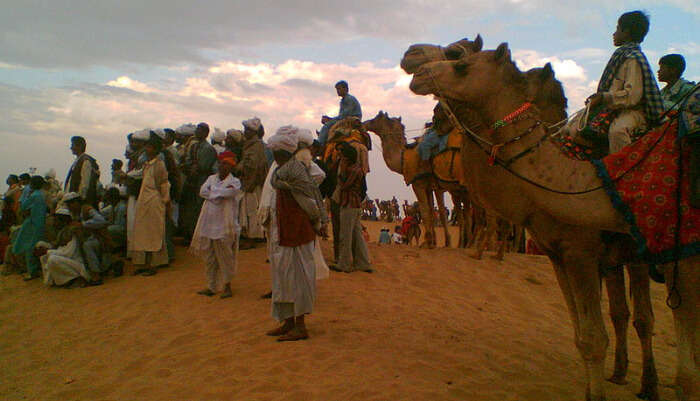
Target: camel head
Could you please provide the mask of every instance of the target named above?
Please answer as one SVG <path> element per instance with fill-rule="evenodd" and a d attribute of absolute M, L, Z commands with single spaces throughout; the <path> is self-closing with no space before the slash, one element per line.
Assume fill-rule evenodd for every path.
<path fill-rule="evenodd" d="M 467 102 L 476 107 L 483 106 L 495 101 L 495 98 L 504 96 L 505 91 L 509 93 L 516 89 L 524 94 L 525 86 L 523 75 L 517 68 L 511 59 L 510 51 L 507 44 L 503 43 L 496 50 L 476 52 L 457 61 L 442 61 L 432 62 L 422 66 L 414 75 L 409 88 L 415 93 L 421 95 L 433 94 L 438 97 L 452 99 Z"/>
<path fill-rule="evenodd" d="M 362 124 L 365 130 L 373 132 L 379 136 L 382 142 L 389 141 L 393 143 L 399 143 L 406 144 L 405 135 L 405 128 L 401 121 L 401 117 L 389 117 L 388 113 L 380 111 L 373 119 L 365 121 Z"/>
<path fill-rule="evenodd" d="M 435 61 L 456 60 L 466 55 L 481 51 L 484 42 L 479 34 L 475 40 L 471 41 L 466 38 L 453 43 L 445 47 L 427 44 L 418 44 L 410 46 L 404 55 L 401 61 L 401 67 L 405 72 L 410 74 L 414 73 L 423 65 L 429 62 Z"/>

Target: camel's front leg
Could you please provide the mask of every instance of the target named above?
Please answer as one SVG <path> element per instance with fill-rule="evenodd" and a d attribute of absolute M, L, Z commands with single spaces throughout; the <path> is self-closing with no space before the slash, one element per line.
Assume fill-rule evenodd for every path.
<path fill-rule="evenodd" d="M 584 252 L 582 247 L 574 251 L 566 252 L 564 258 L 563 263 L 571 289 L 579 319 L 579 334 L 576 345 L 584 361 L 588 380 L 588 386 L 585 398 L 589 401 L 605 401 L 604 382 L 604 364 L 608 343 L 608 339 L 603 322 L 600 303 L 601 297 L 601 286 L 598 268 L 598 259 L 594 257 L 597 248 L 588 249 Z M 573 242 L 568 245 L 573 248 L 582 245 Z"/>
<path fill-rule="evenodd" d="M 650 296 L 649 267 L 646 265 L 628 265 L 628 271 L 630 278 L 630 288 L 631 288 L 634 313 L 633 323 L 641 343 L 642 353 L 643 370 L 641 380 L 641 389 L 637 396 L 642 399 L 647 399 L 653 401 L 659 401 L 658 386 L 658 378 L 654 360 L 652 345 L 652 340 L 654 324 L 654 318 Z"/>
<path fill-rule="evenodd" d="M 613 270 L 608 272 L 605 277 L 605 281 L 609 302 L 609 311 L 615 332 L 615 357 L 613 374 L 608 380 L 613 383 L 623 385 L 627 383 L 626 376 L 628 368 L 627 330 L 629 322 L 630 313 L 626 299 L 624 271 L 620 265 Z"/>
<path fill-rule="evenodd" d="M 665 266 L 665 276 L 671 304 L 674 308 L 673 312 L 677 338 L 677 376 L 676 380 L 678 397 L 682 401 L 700 401 L 700 307 L 700 255 L 683 260 L 679 264 L 677 274 L 674 274 L 674 267 L 672 263 Z"/>

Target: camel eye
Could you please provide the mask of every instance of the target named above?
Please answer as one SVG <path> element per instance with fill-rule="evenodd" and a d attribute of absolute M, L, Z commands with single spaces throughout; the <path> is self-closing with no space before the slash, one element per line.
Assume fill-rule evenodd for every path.
<path fill-rule="evenodd" d="M 454 66 L 455 72 L 459 75 L 466 75 L 468 71 L 468 64 L 463 61 L 459 61 L 461 62 L 457 62 Z"/>

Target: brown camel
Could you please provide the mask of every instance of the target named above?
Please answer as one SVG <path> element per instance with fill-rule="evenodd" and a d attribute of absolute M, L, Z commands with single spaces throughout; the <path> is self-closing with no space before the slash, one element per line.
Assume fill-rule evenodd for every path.
<path fill-rule="evenodd" d="M 412 187 L 418 201 L 425 233 L 423 247 L 432 248 L 436 246 L 433 193 L 438 205 L 438 210 L 445 236 L 445 246 L 450 247 L 450 238 L 444 204 L 444 192 L 449 191 L 455 205 L 460 205 L 459 209 L 455 206 L 455 210 L 461 210 L 463 202 L 467 199 L 465 190 L 457 183 L 438 180 L 432 172 L 429 164 L 421 162 L 416 147 L 407 146 L 404 127 L 400 118 L 390 118 L 387 113 L 380 111 L 373 119 L 363 122 L 364 128 L 378 135 L 382 142 L 382 154 L 389 169 L 404 176 L 405 182 Z M 460 246 L 467 241 L 462 236 L 460 231 Z"/>
<path fill-rule="evenodd" d="M 501 45 L 498 50 L 475 53 L 459 61 L 439 61 L 423 65 L 414 76 L 410 89 L 419 94 L 433 94 L 445 99 L 456 99 L 467 103 L 468 107 L 456 113 L 461 122 L 470 127 L 475 119 L 488 126 L 519 107 L 527 100 L 535 103 L 534 115 L 496 131 L 479 131 L 483 138 L 463 141 L 463 161 L 470 164 L 466 180 L 472 194 L 506 218 L 527 228 L 552 261 L 575 327 L 575 339 L 587 370 L 587 399 L 605 400 L 603 385 L 603 365 L 608 339 L 602 324 L 598 265 L 614 265 L 625 259 L 609 260 L 618 243 L 602 242 L 600 230 L 626 233 L 629 228 L 602 190 L 579 195 L 553 194 L 523 181 L 501 167 L 490 165 L 479 141 L 502 143 L 518 136 L 538 117 L 545 121 L 557 121 L 563 115 L 566 103 L 559 84 L 560 97 L 530 91 L 532 82 L 512 64 L 507 46 Z M 677 383 L 682 400 L 696 400 L 700 397 L 698 368 L 699 320 L 696 316 L 696 305 L 700 304 L 700 280 L 697 272 L 698 256 L 680 262 L 675 285 L 683 301 L 674 312 L 678 333 L 679 350 Z M 554 144 L 544 141 L 532 152 L 510 165 L 512 169 L 551 188 L 567 191 L 598 187 L 600 182 L 591 164 L 566 159 Z M 654 392 L 656 387 L 655 372 L 646 371 L 647 361 L 652 357 L 650 352 L 652 319 L 635 322 L 635 327 L 642 340 L 645 365 L 642 378 L 642 395 L 659 398 Z M 540 125 L 531 134 L 501 150 L 499 157 L 507 159 L 534 145 L 545 133 Z M 537 74 L 543 75 L 542 86 L 552 72 L 548 65 Z M 667 283 L 673 284 L 670 267 L 666 272 Z M 645 292 L 644 288 L 633 283 L 631 290 Z"/>
<path fill-rule="evenodd" d="M 652 400 L 658 400 L 658 381 L 653 356 L 651 341 L 654 320 L 649 291 L 649 278 L 644 267 L 633 265 L 627 265 L 634 308 L 634 324 L 642 346 L 643 363 L 642 388 L 638 396 Z M 624 272 L 620 269 L 614 269 L 604 276 L 610 304 L 609 309 L 615 332 L 615 357 L 613 374 L 608 380 L 617 384 L 625 384 L 628 365 L 627 340 L 627 332 L 630 314 L 625 295 Z M 449 45 L 446 49 L 440 46 L 425 44 L 411 46 L 405 54 L 401 64 L 407 73 L 414 73 L 424 64 L 435 61 L 450 60 L 457 60 L 481 50 L 481 36 L 474 41 L 462 40 L 460 46 Z M 560 85 L 555 79 L 549 63 L 545 68 L 536 68 L 525 72 L 529 95 L 535 99 L 543 100 L 539 97 L 560 92 L 565 104 Z M 564 109 L 556 105 L 540 104 L 545 109 L 543 115 L 551 117 L 551 122 L 558 121 L 566 115 Z M 473 129 L 484 129 L 483 123 L 472 117 Z M 475 226 L 479 226 L 477 217 L 484 211 L 475 210 Z M 479 230 L 486 229 L 485 214 L 483 220 Z M 476 240 L 476 236 L 472 236 L 469 246 Z M 522 227 L 516 228 L 522 235 Z M 545 86 L 549 86 L 549 90 L 542 90 Z"/>

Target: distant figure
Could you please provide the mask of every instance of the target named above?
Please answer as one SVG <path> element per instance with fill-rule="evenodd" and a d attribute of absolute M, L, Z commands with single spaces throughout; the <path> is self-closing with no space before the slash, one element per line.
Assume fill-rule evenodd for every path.
<path fill-rule="evenodd" d="M 401 226 L 397 226 L 399 225 L 395 226 L 395 230 L 393 234 L 392 235 L 392 240 L 394 244 L 403 244 L 403 236 L 401 233 Z"/>
<path fill-rule="evenodd" d="M 362 236 L 366 244 L 368 244 L 370 240 L 370 237 L 366 226 L 362 225 Z"/>
<path fill-rule="evenodd" d="M 378 244 L 390 244 L 391 242 L 391 235 L 389 229 L 385 228 L 382 228 L 379 235 Z"/>
<path fill-rule="evenodd" d="M 261 139 L 264 134 L 264 128 L 259 118 L 255 117 L 242 122 L 244 129 L 244 140 L 240 162 L 236 166 L 234 172 L 241 180 L 243 195 L 240 204 L 239 220 L 241 225 L 241 249 L 248 249 L 254 247 L 256 242 L 264 241 L 264 231 L 257 218 L 257 211 L 262 193 L 262 187 L 265 181 L 268 169 L 267 159 L 265 155 L 265 146 Z"/>

